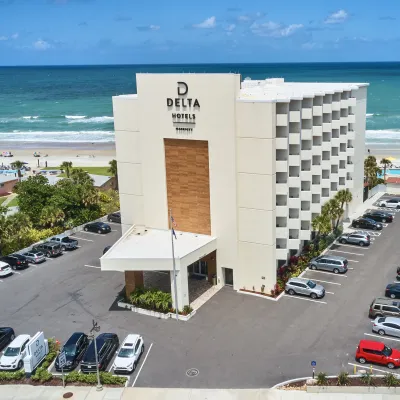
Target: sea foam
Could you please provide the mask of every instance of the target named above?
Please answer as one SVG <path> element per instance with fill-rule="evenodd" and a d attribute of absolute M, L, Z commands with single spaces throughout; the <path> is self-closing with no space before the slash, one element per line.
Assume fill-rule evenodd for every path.
<path fill-rule="evenodd" d="M 81 119 L 72 119 L 67 123 L 109 123 L 114 121 L 114 118 L 109 116 L 100 116 L 98 117 L 93 117 Z"/>
<path fill-rule="evenodd" d="M 86 116 L 74 115 L 65 115 L 65 118 L 68 119 L 74 120 L 77 119 L 82 119 L 86 118 Z"/>

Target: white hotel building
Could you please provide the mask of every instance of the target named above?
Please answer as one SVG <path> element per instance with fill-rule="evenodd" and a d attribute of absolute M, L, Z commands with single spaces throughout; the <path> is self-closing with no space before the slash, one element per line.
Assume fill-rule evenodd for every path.
<path fill-rule="evenodd" d="M 173 213 L 176 224 L 175 253 L 179 309 L 189 303 L 188 280 L 193 275 L 216 276 L 218 285 L 231 284 L 236 290 L 245 289 L 269 292 L 276 282 L 276 271 L 292 254 L 296 254 L 311 237 L 311 221 L 321 210 L 321 206 L 341 189 L 348 189 L 354 194 L 349 212 L 363 202 L 363 170 L 367 88 L 367 83 L 293 83 L 278 79 L 267 79 L 263 81 L 243 80 L 239 74 L 137 74 L 137 94 L 113 97 L 123 236 L 101 259 L 101 269 L 125 271 L 128 292 L 143 281 L 143 270 L 172 271 L 171 234 L 169 228 L 169 208 Z"/>

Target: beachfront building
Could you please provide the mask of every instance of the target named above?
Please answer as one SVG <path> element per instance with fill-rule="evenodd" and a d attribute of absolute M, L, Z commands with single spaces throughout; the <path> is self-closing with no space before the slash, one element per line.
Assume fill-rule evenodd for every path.
<path fill-rule="evenodd" d="M 237 74 L 137 74 L 137 94 L 116 96 L 113 100 L 123 236 L 101 259 L 101 270 L 124 270 L 128 292 L 143 281 L 143 271 L 161 271 L 172 274 L 173 266 L 169 209 L 176 224 L 175 257 L 179 309 L 189 303 L 188 280 L 204 276 L 220 285 L 232 285 L 235 290 L 243 289 L 269 292 L 276 284 L 276 270 L 292 255 L 297 253 L 312 236 L 311 220 L 321 211 L 321 206 L 341 189 L 348 189 L 354 194 L 349 213 L 363 202 L 363 170 L 367 84 L 347 83 L 291 83 L 282 79 L 244 80 Z M 171 278 L 171 290 L 174 295 L 174 286 Z"/>

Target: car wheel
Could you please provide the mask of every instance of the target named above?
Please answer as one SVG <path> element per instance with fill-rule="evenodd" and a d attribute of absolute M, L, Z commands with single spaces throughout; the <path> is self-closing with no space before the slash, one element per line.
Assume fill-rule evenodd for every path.
<path fill-rule="evenodd" d="M 86 226 L 84 229 L 85 232 L 88 232 L 88 228 Z"/>
<path fill-rule="evenodd" d="M 98 234 L 101 234 L 103 232 L 100 230 L 98 230 Z"/>
<path fill-rule="evenodd" d="M 290 295 L 294 295 L 295 293 L 293 289 L 289 289 L 288 294 Z"/>
<path fill-rule="evenodd" d="M 374 225 L 373 230 L 377 230 L 377 227 L 375 226 Z"/>
<path fill-rule="evenodd" d="M 340 271 L 336 268 L 332 271 L 336 274 L 340 273 L 338 272 Z"/>
<path fill-rule="evenodd" d="M 317 270 L 317 266 L 313 264 L 310 266 L 310 269 L 315 270 Z"/>
<path fill-rule="evenodd" d="M 385 335 L 385 331 L 381 329 L 379 331 L 378 329 L 378 334 L 382 336 Z"/>
<path fill-rule="evenodd" d="M 355 224 L 355 228 L 359 228 L 361 226 L 359 224 Z"/>
<path fill-rule="evenodd" d="M 64 246 L 62 246 L 61 249 L 64 253 L 66 251 L 66 247 Z"/>
<path fill-rule="evenodd" d="M 316 299 L 317 297 L 318 296 L 314 293 L 311 293 L 310 296 L 312 299 Z"/>
<path fill-rule="evenodd" d="M 23 366 L 23 362 L 21 359 L 18 363 L 18 369 L 21 369 Z"/>
<path fill-rule="evenodd" d="M 342 239 L 341 238 L 340 243 L 345 244 L 348 242 L 344 239 Z"/>
<path fill-rule="evenodd" d="M 386 219 L 382 219 L 382 222 L 385 223 L 386 223 Z"/>
<path fill-rule="evenodd" d="M 358 360 L 359 363 L 364 364 L 366 363 L 366 359 L 362 357 L 361 356 Z"/>
<path fill-rule="evenodd" d="M 363 247 L 364 245 L 364 244 L 361 240 L 359 243 L 359 246 Z"/>
<path fill-rule="evenodd" d="M 145 346 L 143 345 L 141 349 L 141 354 L 145 353 L 144 352 Z"/>
<path fill-rule="evenodd" d="M 112 222 L 112 219 L 110 218 L 108 218 L 108 222 Z"/>
<path fill-rule="evenodd" d="M 49 258 L 51 257 L 51 253 L 46 253 L 46 257 Z"/>
<path fill-rule="evenodd" d="M 395 299 L 396 298 L 395 294 L 392 293 L 390 296 L 390 298 Z"/>
<path fill-rule="evenodd" d="M 396 209 L 400 209 L 400 208 L 399 204 L 396 208 Z"/>
<path fill-rule="evenodd" d="M 387 366 L 389 369 L 394 369 L 395 367 L 396 366 L 392 363 L 388 363 Z"/>
<path fill-rule="evenodd" d="M 16 266 L 14 265 L 10 267 L 13 269 L 11 270 L 16 270 Z"/>

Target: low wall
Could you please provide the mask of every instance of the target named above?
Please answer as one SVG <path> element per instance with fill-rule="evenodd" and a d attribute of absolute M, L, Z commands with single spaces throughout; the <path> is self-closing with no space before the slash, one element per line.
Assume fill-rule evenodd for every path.
<path fill-rule="evenodd" d="M 379 184 L 368 191 L 368 199 L 375 195 L 376 194 L 380 192 L 382 193 L 386 193 L 388 190 L 388 186 L 390 185 Z M 400 191 L 400 187 L 399 186 L 399 191 Z M 396 185 L 398 186 L 400 185 Z"/>

